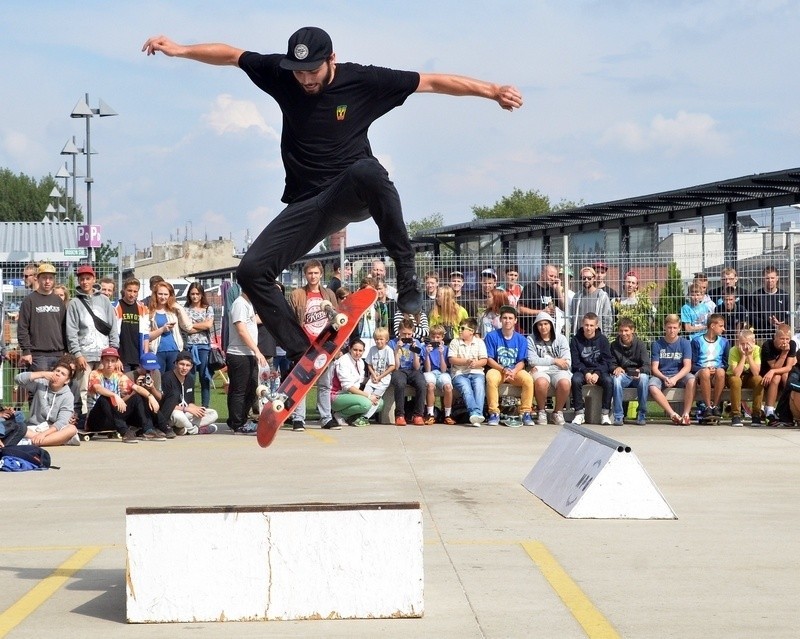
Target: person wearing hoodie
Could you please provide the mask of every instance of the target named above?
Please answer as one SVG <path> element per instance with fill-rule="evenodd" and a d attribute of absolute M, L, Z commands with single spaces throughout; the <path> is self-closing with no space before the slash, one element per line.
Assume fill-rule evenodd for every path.
<path fill-rule="evenodd" d="M 76 358 L 76 380 L 79 384 L 82 415 L 88 415 L 87 394 L 89 373 L 100 365 L 102 350 L 109 347 L 119 348 L 119 327 L 115 311 L 107 297 L 94 288 L 96 280 L 95 270 L 89 264 L 83 264 L 77 268 L 78 286 L 75 296 L 68 304 L 66 319 L 66 335 L 68 351 Z"/>
<path fill-rule="evenodd" d="M 570 393 L 572 375 L 570 370 L 572 361 L 569 343 L 566 337 L 555 330 L 555 323 L 551 315 L 545 311 L 539 311 L 534 321 L 533 330 L 528 337 L 527 363 L 532 367 L 530 371 L 534 381 L 534 394 L 537 407 L 536 424 L 547 425 L 547 416 L 545 408 L 548 393 L 555 394 L 554 410 L 552 414 L 553 424 L 564 425 L 563 411 Z"/>
<path fill-rule="evenodd" d="M 20 443 L 27 443 L 39 446 L 79 445 L 76 426 L 71 421 L 74 405 L 74 398 L 69 386 L 73 371 L 65 364 L 57 363 L 51 371 L 22 372 L 15 377 L 15 382 L 32 395 L 30 414 L 27 420 L 27 431 Z"/>
<path fill-rule="evenodd" d="M 613 408 L 615 425 L 623 425 L 623 389 L 630 387 L 637 387 L 638 408 L 636 424 L 645 426 L 650 372 L 650 357 L 647 347 L 638 337 L 635 332 L 635 324 L 630 318 L 622 317 L 619 322 L 617 338 L 611 343 L 611 350 L 614 357 L 614 367 L 612 371 L 613 381 Z"/>
<path fill-rule="evenodd" d="M 572 363 L 572 374 L 571 386 L 573 407 L 576 411 L 572 423 L 579 425 L 585 423 L 585 412 L 582 388 L 584 384 L 601 386 L 603 390 L 601 425 L 611 425 L 610 411 L 613 394 L 613 383 L 611 372 L 613 365 L 613 357 L 608 339 L 598 331 L 599 318 L 596 313 L 590 312 L 583 315 L 582 326 L 573 337 L 570 344 Z"/>

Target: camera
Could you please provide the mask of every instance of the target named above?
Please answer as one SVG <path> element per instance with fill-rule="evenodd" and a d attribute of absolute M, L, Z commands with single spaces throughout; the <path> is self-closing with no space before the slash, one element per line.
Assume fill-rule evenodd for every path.
<path fill-rule="evenodd" d="M 146 374 L 143 381 L 146 386 L 152 385 L 152 378 L 150 374 Z"/>
<path fill-rule="evenodd" d="M 401 338 L 401 342 L 405 344 L 412 344 L 414 341 L 414 339 L 412 338 Z"/>
<path fill-rule="evenodd" d="M 439 348 L 441 344 L 439 341 L 430 341 L 429 343 L 432 348 Z"/>
<path fill-rule="evenodd" d="M 410 347 L 410 351 L 416 354 L 420 354 L 422 353 L 422 349 L 415 345 L 413 345 Z"/>

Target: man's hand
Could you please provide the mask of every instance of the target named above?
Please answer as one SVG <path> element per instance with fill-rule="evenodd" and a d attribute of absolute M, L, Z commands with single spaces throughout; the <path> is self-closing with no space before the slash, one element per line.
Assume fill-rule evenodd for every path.
<path fill-rule="evenodd" d="M 19 358 L 18 362 L 19 368 L 23 368 L 32 365 L 32 354 L 23 355 Z"/>
<path fill-rule="evenodd" d="M 184 47 L 180 45 L 163 35 L 159 35 L 148 39 L 144 44 L 141 50 L 148 55 L 155 55 L 156 52 L 161 52 L 166 55 L 172 57 L 178 55 Z"/>
<path fill-rule="evenodd" d="M 496 100 L 501 107 L 506 110 L 511 111 L 522 106 L 523 102 L 522 95 L 516 87 L 509 85 L 504 85 L 499 87 L 499 91 Z"/>
<path fill-rule="evenodd" d="M 205 414 L 205 408 L 201 406 L 198 406 L 194 404 L 189 404 L 186 408 L 186 412 L 193 416 L 198 418 L 202 418 Z"/>
<path fill-rule="evenodd" d="M 85 357 L 81 355 L 76 358 L 76 370 L 81 371 L 88 369 L 88 363 Z"/>
<path fill-rule="evenodd" d="M 114 401 L 118 412 L 123 413 L 126 411 L 127 405 L 125 401 L 119 396 L 116 396 Z"/>

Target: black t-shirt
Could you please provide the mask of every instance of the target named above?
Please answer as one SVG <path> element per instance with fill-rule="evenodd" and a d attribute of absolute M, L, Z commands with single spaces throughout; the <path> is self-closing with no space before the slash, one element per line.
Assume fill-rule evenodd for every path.
<path fill-rule="evenodd" d="M 519 306 L 539 311 L 543 309 L 551 303 L 555 306 L 557 303 L 556 293 L 552 286 L 538 282 L 531 282 L 524 287 L 522 294 L 518 302 Z M 519 315 L 519 324 L 522 331 L 526 334 L 532 333 L 533 329 L 533 325 L 536 315 Z"/>
<path fill-rule="evenodd" d="M 760 374 L 762 377 L 771 369 L 769 362 L 778 358 L 783 353 L 775 345 L 773 339 L 769 339 L 762 344 L 761 349 L 761 369 Z M 794 340 L 790 340 L 790 344 L 787 358 L 796 357 L 797 350 L 797 346 Z M 783 367 L 783 362 L 780 367 Z"/>
<path fill-rule="evenodd" d="M 291 72 L 280 68 L 279 63 L 284 56 L 280 54 L 263 55 L 253 52 L 244 52 L 239 59 L 239 66 L 257 86 L 276 100 L 283 114 L 281 142 L 281 153 L 286 172 L 286 185 L 282 200 L 287 203 L 314 196 L 330 181 L 359 159 L 373 157 L 367 134 L 372 122 L 404 102 L 407 97 L 416 91 L 420 79 L 418 73 L 350 63 L 336 63 L 333 82 L 317 95 L 307 95 Z"/>
<path fill-rule="evenodd" d="M 119 328 L 120 330 L 119 347 L 120 358 L 124 364 L 135 367 L 139 365 L 141 353 L 140 336 L 140 317 L 137 303 L 128 304 L 121 298 L 118 303 L 121 310 L 121 318 Z"/>

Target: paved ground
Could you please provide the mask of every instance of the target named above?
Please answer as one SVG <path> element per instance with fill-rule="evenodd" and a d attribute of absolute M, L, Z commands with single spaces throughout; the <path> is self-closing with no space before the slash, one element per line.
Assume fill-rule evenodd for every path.
<path fill-rule="evenodd" d="M 174 637 L 189 629 L 193 637 L 495 637 L 675 637 L 686 638 L 797 637 L 800 619 L 796 593 L 800 582 L 798 487 L 800 483 L 800 431 L 654 425 L 596 429 L 631 446 L 677 514 L 677 521 L 565 520 L 524 489 L 520 483 L 559 430 L 555 426 L 524 428 L 405 427 L 379 426 L 330 433 L 311 428 L 305 433 L 281 432 L 272 448 L 262 451 L 251 437 L 223 434 L 133 445 L 104 440 L 52 451 L 62 469 L 41 473 L 1 474 L 4 501 L 0 543 L 0 637 L 39 637 L 56 632 L 59 637 L 148 638 Z M 125 623 L 125 507 L 132 506 L 271 504 L 316 501 L 349 503 L 386 500 L 422 502 L 425 529 L 425 615 L 422 619 L 136 625 Z M 164 545 L 181 544 L 181 539 L 164 539 Z"/>

